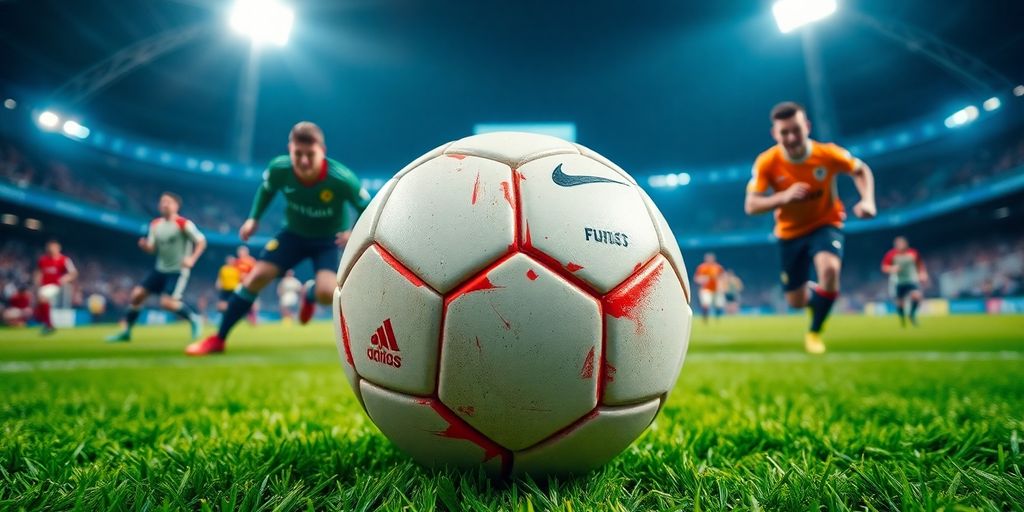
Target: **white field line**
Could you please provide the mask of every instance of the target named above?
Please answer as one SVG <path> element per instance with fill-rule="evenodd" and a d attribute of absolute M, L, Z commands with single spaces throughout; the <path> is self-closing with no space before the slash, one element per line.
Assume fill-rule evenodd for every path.
<path fill-rule="evenodd" d="M 120 357 L 114 358 L 92 358 L 6 361 L 0 362 L 0 374 L 23 373 L 41 371 L 64 371 L 104 369 L 185 368 L 235 366 L 275 366 L 283 364 L 305 364 L 310 365 L 337 364 L 341 362 L 319 356 L 280 360 L 272 356 L 233 356 L 227 355 L 198 359 L 181 356 L 165 356 L 149 358 Z M 762 352 L 733 352 L 695 353 L 687 355 L 686 362 L 690 364 L 709 362 L 733 362 L 748 363 L 821 361 L 828 362 L 915 361 L 927 362 L 968 361 L 1011 361 L 1024 359 L 1024 352 L 1014 351 L 995 351 L 981 352 L 959 351 L 954 352 L 934 351 L 880 351 L 876 352 L 837 352 L 817 357 L 797 352 L 766 353 Z"/>

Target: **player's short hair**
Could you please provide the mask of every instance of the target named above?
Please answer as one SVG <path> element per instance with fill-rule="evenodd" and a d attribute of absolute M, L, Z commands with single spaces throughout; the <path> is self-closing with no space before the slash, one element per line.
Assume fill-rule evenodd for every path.
<path fill-rule="evenodd" d="M 771 109 L 770 116 L 770 121 L 790 119 L 799 112 L 806 112 L 806 109 L 799 103 L 791 101 L 786 101 L 777 104 Z"/>
<path fill-rule="evenodd" d="M 289 135 L 289 142 L 295 142 L 303 144 L 317 144 L 325 148 L 324 135 L 320 127 L 314 123 L 307 121 L 301 121 L 293 126 Z"/>
<path fill-rule="evenodd" d="M 46 241 L 45 245 L 56 244 L 60 245 L 60 242 L 56 239 L 51 238 Z"/>
<path fill-rule="evenodd" d="M 182 204 L 182 199 L 179 195 L 169 191 L 166 191 L 162 192 L 161 197 L 165 196 L 169 197 L 175 201 L 180 208 Z"/>

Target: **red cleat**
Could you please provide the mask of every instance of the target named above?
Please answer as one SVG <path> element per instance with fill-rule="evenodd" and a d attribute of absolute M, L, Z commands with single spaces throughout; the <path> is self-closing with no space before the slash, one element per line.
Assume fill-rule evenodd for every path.
<path fill-rule="evenodd" d="M 308 299 L 310 288 L 316 284 L 312 281 L 307 281 L 303 287 L 301 293 L 301 299 L 300 308 L 298 316 L 300 324 L 303 325 L 307 324 L 312 318 L 316 311 L 316 302 Z"/>
<path fill-rule="evenodd" d="M 220 338 L 216 335 L 212 335 L 202 340 L 188 345 L 185 350 L 186 355 L 193 356 L 201 356 L 224 352 L 225 348 L 225 341 Z"/>

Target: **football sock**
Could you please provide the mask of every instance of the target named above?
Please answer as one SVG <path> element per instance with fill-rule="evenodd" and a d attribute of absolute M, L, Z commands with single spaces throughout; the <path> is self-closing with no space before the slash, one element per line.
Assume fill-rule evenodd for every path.
<path fill-rule="evenodd" d="M 916 300 L 911 300 L 910 314 L 909 315 L 911 322 L 916 321 L 916 316 L 920 301 Z"/>
<path fill-rule="evenodd" d="M 40 302 L 37 307 L 37 320 L 41 322 L 45 327 L 49 328 L 53 328 L 51 317 L 50 310 L 51 312 L 51 306 L 49 302 Z"/>
<path fill-rule="evenodd" d="M 316 303 L 315 292 L 315 284 L 311 281 L 306 284 L 308 284 L 306 291 L 306 300 L 310 303 Z"/>
<path fill-rule="evenodd" d="M 245 316 L 251 308 L 256 297 L 257 296 L 241 285 L 230 298 L 228 302 L 228 306 L 224 314 L 218 330 L 218 337 L 226 342 L 228 334 L 235 324 Z"/>
<path fill-rule="evenodd" d="M 901 324 L 904 324 L 906 319 L 905 314 L 905 309 L 902 302 L 898 302 L 900 303 L 897 303 L 896 310 L 898 314 Z"/>
<path fill-rule="evenodd" d="M 179 307 L 175 312 L 178 316 L 186 320 L 191 320 L 191 315 L 195 314 L 195 310 L 182 300 Z"/>
<path fill-rule="evenodd" d="M 138 319 L 140 315 L 141 311 L 141 307 L 131 306 L 126 316 L 126 322 L 127 326 L 125 330 L 130 331 Z"/>
<path fill-rule="evenodd" d="M 810 298 L 808 305 L 811 311 L 811 317 L 810 332 L 815 333 L 820 333 L 838 295 L 838 292 L 829 292 L 817 286 L 811 288 Z"/>

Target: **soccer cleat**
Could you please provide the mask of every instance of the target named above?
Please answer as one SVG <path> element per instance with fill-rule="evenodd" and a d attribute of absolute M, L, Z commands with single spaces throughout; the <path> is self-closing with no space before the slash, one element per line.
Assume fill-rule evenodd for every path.
<path fill-rule="evenodd" d="M 306 325 L 312 318 L 316 310 L 316 302 L 309 300 L 310 289 L 316 284 L 311 280 L 305 283 L 300 294 L 301 300 L 299 314 L 299 323 L 302 325 Z"/>
<path fill-rule="evenodd" d="M 825 345 L 819 333 L 809 332 L 805 334 L 805 351 L 810 354 L 823 354 L 827 351 Z"/>
<path fill-rule="evenodd" d="M 203 356 L 211 354 L 220 353 L 224 352 L 225 348 L 225 341 L 220 338 L 216 335 L 212 335 L 199 342 L 192 343 L 185 348 L 185 354 L 191 356 Z"/>
<path fill-rule="evenodd" d="M 113 343 L 130 342 L 131 338 L 130 331 L 126 330 L 123 330 L 119 332 L 106 338 L 106 342 Z"/>
<path fill-rule="evenodd" d="M 193 313 L 189 315 L 189 320 L 191 328 L 191 340 L 193 341 L 197 339 L 201 336 L 202 327 L 203 325 L 202 321 L 202 317 L 197 313 Z"/>

